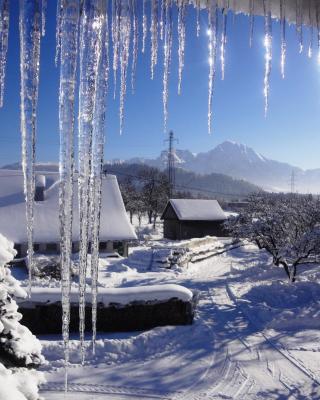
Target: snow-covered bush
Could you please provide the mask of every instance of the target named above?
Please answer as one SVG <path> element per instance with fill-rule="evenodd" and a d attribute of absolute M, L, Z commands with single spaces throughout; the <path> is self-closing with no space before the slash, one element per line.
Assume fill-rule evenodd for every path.
<path fill-rule="evenodd" d="M 320 250 L 320 233 L 319 229 L 320 221 L 320 201 L 309 195 L 263 193 L 251 195 L 248 202 L 248 207 L 244 210 L 236 217 L 231 218 L 227 221 L 226 226 L 233 236 L 237 238 L 245 238 L 252 242 L 256 243 L 258 247 L 266 250 L 272 255 L 274 265 L 282 265 L 291 282 L 295 281 L 298 265 L 313 261 Z"/>
<path fill-rule="evenodd" d="M 40 365 L 44 360 L 41 354 L 41 345 L 37 338 L 27 328 L 20 324 L 22 316 L 18 311 L 18 307 L 14 297 L 26 297 L 26 293 L 19 285 L 18 281 L 12 277 L 10 270 L 5 265 L 14 258 L 15 254 L 13 244 L 0 234 L 0 399 L 31 400 L 37 399 L 38 385 L 42 382 L 43 378 L 42 374 L 30 368 Z"/>

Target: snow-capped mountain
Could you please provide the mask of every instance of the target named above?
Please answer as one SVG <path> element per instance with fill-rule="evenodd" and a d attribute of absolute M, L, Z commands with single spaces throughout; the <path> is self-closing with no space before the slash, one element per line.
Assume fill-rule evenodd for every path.
<path fill-rule="evenodd" d="M 292 173 L 294 176 L 295 190 L 302 192 L 309 192 L 316 193 L 320 192 L 320 169 L 306 170 L 293 166 L 289 164 L 269 159 L 245 145 L 229 141 L 225 141 L 207 152 L 195 154 L 187 150 L 176 150 L 176 166 L 191 171 L 201 174 L 220 173 L 239 179 L 243 179 L 260 186 L 267 190 L 286 191 L 290 190 Z M 126 162 L 142 163 L 160 168 L 165 168 L 167 160 L 167 152 L 163 151 L 160 156 L 155 159 L 136 158 L 128 160 Z"/>

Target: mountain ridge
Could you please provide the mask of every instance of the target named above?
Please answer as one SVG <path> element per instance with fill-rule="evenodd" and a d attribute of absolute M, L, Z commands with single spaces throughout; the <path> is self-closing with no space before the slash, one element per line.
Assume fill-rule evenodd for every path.
<path fill-rule="evenodd" d="M 221 143 L 214 148 L 205 152 L 193 153 L 188 150 L 184 150 L 176 149 L 175 155 L 176 166 L 188 171 L 203 175 L 213 173 L 218 173 L 230 176 L 236 179 L 242 179 L 259 186 L 266 190 L 277 191 L 289 191 L 291 188 L 291 177 L 294 176 L 295 186 L 296 191 L 308 193 L 316 193 L 320 192 L 320 169 L 303 169 L 284 162 L 278 161 L 268 158 L 257 152 L 247 145 L 230 141 L 226 141 Z M 121 162 L 140 164 L 144 164 L 162 169 L 166 168 L 167 151 L 162 151 L 158 157 L 152 158 L 135 157 L 124 161 L 118 160 L 111 160 L 108 164 L 123 163 Z"/>

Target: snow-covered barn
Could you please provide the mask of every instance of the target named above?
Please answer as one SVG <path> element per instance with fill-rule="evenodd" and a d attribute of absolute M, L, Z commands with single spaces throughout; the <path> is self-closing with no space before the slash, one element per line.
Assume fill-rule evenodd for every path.
<path fill-rule="evenodd" d="M 37 252 L 59 252 L 60 235 L 59 220 L 59 174 L 55 172 L 37 172 L 36 181 L 34 221 L 34 247 Z M 0 173 L 0 232 L 15 243 L 15 247 L 22 256 L 26 253 L 27 245 L 27 232 L 24 195 L 23 190 L 23 177 L 20 170 L 6 170 L 2 169 Z M 136 234 L 128 218 L 123 202 L 116 177 L 108 174 L 102 181 L 102 201 L 100 235 L 100 251 L 113 251 L 114 244 L 121 248 L 125 255 L 128 241 L 136 239 Z M 79 243 L 79 217 L 77 196 L 75 194 L 73 210 L 73 251 L 78 251 Z M 74 193 L 77 194 L 77 181 L 75 178 L 74 187 Z"/>
<path fill-rule="evenodd" d="M 216 236 L 221 237 L 226 236 L 226 233 L 223 224 L 227 217 L 217 200 L 197 199 L 170 199 L 166 206 L 161 218 L 164 222 L 164 237 L 168 239 L 179 240 L 209 236 Z"/>

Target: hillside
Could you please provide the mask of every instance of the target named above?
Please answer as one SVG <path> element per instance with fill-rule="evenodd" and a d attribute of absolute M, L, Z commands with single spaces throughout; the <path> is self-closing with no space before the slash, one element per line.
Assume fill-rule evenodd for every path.
<path fill-rule="evenodd" d="M 189 192 L 195 195 L 201 195 L 202 197 L 221 198 L 241 198 L 251 193 L 261 189 L 257 186 L 242 180 L 237 179 L 221 174 L 212 173 L 207 175 L 203 174 L 198 174 L 178 168 L 176 170 L 176 190 L 182 192 Z M 144 168 L 150 168 L 149 166 L 140 164 L 122 163 L 120 164 L 106 164 L 105 167 L 106 171 L 111 174 L 115 174 L 120 182 L 129 177 L 136 178 Z"/>
<path fill-rule="evenodd" d="M 312 193 L 316 193 L 320 192 L 320 169 L 304 170 L 286 163 L 269 159 L 244 144 L 240 144 L 229 141 L 225 141 L 209 151 L 196 154 L 188 150 L 181 150 L 177 149 L 175 157 L 176 166 L 195 173 L 203 175 L 209 175 L 213 173 L 227 175 L 234 178 L 247 181 L 264 188 L 265 190 L 282 191 L 289 191 L 291 177 L 294 173 L 295 181 L 295 189 L 300 192 Z M 162 169 L 166 168 L 167 156 L 167 152 L 163 150 L 158 157 L 153 159 L 141 158 L 133 158 L 124 162 L 131 164 L 134 163 L 149 165 Z M 116 163 L 122 163 L 118 159 Z"/>

